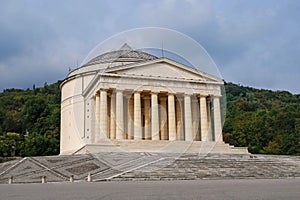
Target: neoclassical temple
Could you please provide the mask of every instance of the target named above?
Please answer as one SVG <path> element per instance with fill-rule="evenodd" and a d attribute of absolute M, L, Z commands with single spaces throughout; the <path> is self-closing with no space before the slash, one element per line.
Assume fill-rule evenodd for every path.
<path fill-rule="evenodd" d="M 133 144 L 139 144 L 141 150 L 147 143 L 155 144 L 152 148 L 162 140 L 166 144 L 173 141 L 200 142 L 208 142 L 223 143 L 222 136 L 221 109 L 220 100 L 222 87 L 224 83 L 222 79 L 207 74 L 165 57 L 159 58 L 143 51 L 133 50 L 126 44 L 119 50 L 105 53 L 94 58 L 79 68 L 71 71 L 61 85 L 62 98 L 61 107 L 61 154 L 90 153 L 94 147 L 94 151 L 111 151 L 110 145 L 117 144 L 119 146 Z"/>

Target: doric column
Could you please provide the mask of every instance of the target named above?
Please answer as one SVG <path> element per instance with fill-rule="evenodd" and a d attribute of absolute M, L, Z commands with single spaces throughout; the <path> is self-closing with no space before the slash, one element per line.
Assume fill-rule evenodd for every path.
<path fill-rule="evenodd" d="M 114 93 L 113 92 L 111 96 L 110 113 L 110 139 L 116 139 L 116 116 L 115 118 L 116 112 L 116 94 Z"/>
<path fill-rule="evenodd" d="M 159 120 L 158 103 L 158 97 L 157 93 L 151 93 L 151 136 L 152 140 L 159 140 Z"/>
<path fill-rule="evenodd" d="M 176 129 L 175 108 L 175 101 L 174 94 L 169 93 L 168 96 L 168 120 L 169 136 L 169 140 L 172 141 L 176 140 Z"/>
<path fill-rule="evenodd" d="M 91 139 L 92 141 L 92 143 L 98 143 L 100 134 L 100 129 L 99 125 L 100 121 L 100 94 L 98 93 L 96 93 L 95 98 L 95 129 Z"/>
<path fill-rule="evenodd" d="M 128 95 L 124 94 L 123 95 L 123 113 L 124 119 L 123 117 L 124 128 L 123 135 L 123 139 L 127 139 L 129 138 L 128 135 L 128 118 L 127 120 L 128 112 L 128 102 L 127 104 L 128 100 L 127 102 Z"/>
<path fill-rule="evenodd" d="M 182 100 L 184 100 L 180 97 L 177 97 L 176 106 L 176 120 L 177 120 L 176 124 L 177 124 L 176 131 L 177 135 L 176 133 L 176 140 L 184 140 L 184 131 L 183 114 L 183 104 Z"/>
<path fill-rule="evenodd" d="M 166 103 L 167 99 L 166 97 L 161 97 L 160 100 L 160 126 L 161 140 L 168 140 L 167 125 L 167 111 L 166 113 L 167 108 L 165 107 L 167 107 Z"/>
<path fill-rule="evenodd" d="M 208 141 L 213 141 L 213 137 L 212 134 L 213 134 L 211 122 L 211 101 L 212 97 L 208 97 L 210 98 L 207 98 L 207 109 L 208 125 Z"/>
<path fill-rule="evenodd" d="M 201 141 L 210 141 L 210 139 L 208 133 L 208 125 L 207 110 L 207 106 L 206 97 L 204 96 L 200 96 L 200 115 L 201 131 Z"/>
<path fill-rule="evenodd" d="M 199 112 L 198 103 L 198 99 L 193 96 L 191 100 L 192 106 L 191 104 L 192 110 L 192 126 L 193 134 L 192 136 L 193 140 L 198 140 L 200 139 L 199 134 Z"/>
<path fill-rule="evenodd" d="M 128 120 L 127 118 L 128 126 L 127 124 L 128 139 L 134 139 L 134 135 L 133 130 L 134 130 L 133 121 L 134 115 L 133 117 L 134 113 L 134 104 L 132 96 L 130 95 L 128 99 L 128 111 L 127 116 Z"/>
<path fill-rule="evenodd" d="M 107 105 L 107 91 L 105 90 L 100 90 L 100 139 L 106 139 L 107 137 Z"/>
<path fill-rule="evenodd" d="M 134 138 L 133 133 L 133 111 L 134 113 L 133 104 L 133 99 L 131 95 L 128 102 L 128 128 L 127 126 L 128 134 L 128 139 L 132 139 Z"/>
<path fill-rule="evenodd" d="M 123 95 L 122 91 L 117 91 L 116 94 L 116 139 L 123 139 L 124 131 L 124 118 L 123 101 Z"/>
<path fill-rule="evenodd" d="M 147 140 L 151 139 L 151 134 L 150 129 L 151 131 L 150 120 L 150 97 L 146 96 L 144 98 L 144 107 L 145 123 L 144 130 L 145 136 L 145 140 Z"/>
<path fill-rule="evenodd" d="M 110 138 L 111 136 L 110 127 L 111 119 L 111 115 L 110 117 L 111 113 L 110 111 L 111 109 L 111 94 L 107 94 L 107 138 Z"/>
<path fill-rule="evenodd" d="M 185 141 L 193 141 L 192 125 L 192 121 L 191 106 L 191 100 L 190 95 L 186 94 L 184 96 L 184 109 L 185 129 Z"/>
<path fill-rule="evenodd" d="M 140 140 L 142 139 L 142 135 L 141 118 L 141 99 L 140 92 L 135 92 L 134 95 L 134 140 Z"/>
<path fill-rule="evenodd" d="M 221 116 L 220 101 L 220 97 L 218 96 L 214 96 L 213 98 L 214 114 L 214 129 L 215 141 L 219 142 L 223 141 L 222 136 L 222 129 Z"/>

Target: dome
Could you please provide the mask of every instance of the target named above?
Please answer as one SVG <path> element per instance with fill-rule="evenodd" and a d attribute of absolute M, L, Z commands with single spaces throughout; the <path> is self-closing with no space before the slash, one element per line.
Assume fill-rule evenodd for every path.
<path fill-rule="evenodd" d="M 130 46 L 125 43 L 119 50 L 108 52 L 100 55 L 92 59 L 85 64 L 85 66 L 103 63 L 123 62 L 138 62 L 152 60 L 157 59 L 157 57 L 145 52 L 137 50 L 133 50 Z"/>

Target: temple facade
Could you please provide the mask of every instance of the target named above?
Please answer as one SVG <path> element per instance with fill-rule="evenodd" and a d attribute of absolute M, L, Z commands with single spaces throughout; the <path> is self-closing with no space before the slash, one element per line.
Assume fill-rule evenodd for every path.
<path fill-rule="evenodd" d="M 127 48 L 105 53 L 94 58 L 81 67 L 70 72 L 61 85 L 62 98 L 61 107 L 61 154 L 73 154 L 87 146 L 97 146 L 101 149 L 105 142 L 122 141 L 130 141 L 143 144 L 148 141 L 185 141 L 190 142 L 197 141 L 222 143 L 221 104 L 220 106 L 221 88 L 224 84 L 223 80 L 199 71 L 168 58 L 159 58 L 148 53 Z"/>

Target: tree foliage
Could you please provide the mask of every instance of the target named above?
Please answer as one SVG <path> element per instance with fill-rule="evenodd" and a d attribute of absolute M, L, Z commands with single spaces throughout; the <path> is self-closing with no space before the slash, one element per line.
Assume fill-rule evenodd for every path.
<path fill-rule="evenodd" d="M 0 93 L 0 156 L 27 156 L 50 155 L 55 155 L 59 153 L 60 121 L 60 97 L 59 82 L 51 85 L 45 84 L 44 87 L 38 88 L 34 85 L 32 90 L 28 89 L 27 90 L 7 89 Z"/>
<path fill-rule="evenodd" d="M 244 146 L 248 147 L 249 151 L 253 153 L 278 154 L 300 155 L 300 131 L 299 127 L 300 117 L 300 95 L 294 95 L 285 91 L 278 91 L 262 90 L 236 85 L 228 82 L 225 86 L 227 98 L 227 111 L 226 120 L 223 129 L 225 142 L 229 143 L 236 146 Z"/>

